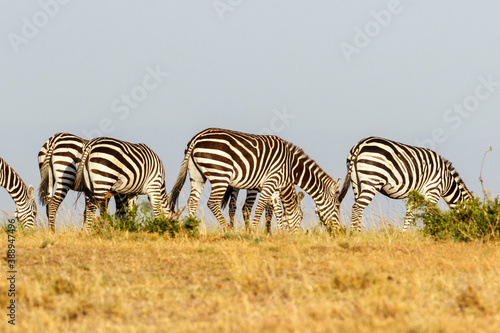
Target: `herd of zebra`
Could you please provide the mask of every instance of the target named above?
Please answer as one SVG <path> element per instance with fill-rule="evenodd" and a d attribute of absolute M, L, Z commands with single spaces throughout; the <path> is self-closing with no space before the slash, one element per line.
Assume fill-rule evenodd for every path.
<path fill-rule="evenodd" d="M 56 133 L 44 143 L 38 155 L 41 180 L 38 192 L 40 203 L 46 207 L 49 228 L 54 231 L 56 212 L 70 189 L 85 194 L 84 228 L 88 228 L 94 220 L 97 209 L 106 213 L 108 199 L 115 197 L 117 216 L 124 216 L 139 195 L 146 194 L 149 198 L 154 216 L 178 217 L 181 210 L 175 211 L 179 195 L 189 171 L 191 190 L 187 204 L 189 216 L 195 216 L 201 193 L 207 180 L 211 183 L 211 191 L 207 205 L 223 228 L 233 228 L 236 208 L 236 200 L 240 189 L 247 189 L 247 195 L 243 209 L 245 226 L 255 228 L 266 209 L 266 227 L 269 232 L 272 215 L 276 215 L 278 230 L 286 229 L 293 233 L 299 229 L 302 216 L 300 203 L 306 192 L 316 204 L 316 214 L 323 225 L 330 228 L 343 228 L 340 218 L 340 205 L 352 182 L 355 202 L 352 208 L 351 230 L 360 231 L 363 210 L 378 192 L 395 199 L 407 198 L 411 191 L 416 191 L 435 204 L 441 197 L 452 207 L 473 197 L 451 163 L 430 149 L 415 147 L 376 137 L 365 138 L 352 147 L 347 158 L 347 173 L 342 188 L 340 178 L 336 181 L 299 147 L 276 136 L 248 134 L 224 129 L 210 128 L 197 134 L 188 142 L 178 176 L 170 194 L 166 190 L 164 166 L 159 157 L 147 146 L 104 137 L 87 140 L 68 133 Z M 0 185 L 8 191 L 16 205 L 15 216 L 24 227 L 34 227 L 37 212 L 33 186 L 27 187 L 16 172 L 0 158 Z M 405 231 L 414 217 L 412 208 L 408 206 L 403 227 Z M 221 211 L 229 204 L 230 223 L 224 218 Z M 260 193 L 251 226 L 250 215 L 258 193 Z M 297 193 L 296 186 L 304 191 Z"/>

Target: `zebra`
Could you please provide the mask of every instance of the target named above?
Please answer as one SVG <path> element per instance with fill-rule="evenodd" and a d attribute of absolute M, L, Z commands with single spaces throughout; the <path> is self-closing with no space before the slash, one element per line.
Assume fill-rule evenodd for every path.
<path fill-rule="evenodd" d="M 35 200 L 34 188 L 31 185 L 27 186 L 13 168 L 6 163 L 1 157 L 0 159 L 0 186 L 5 188 L 14 201 L 16 206 L 15 217 L 21 224 L 24 228 L 31 228 L 35 226 L 37 210 Z"/>
<path fill-rule="evenodd" d="M 270 234 L 273 212 L 276 216 L 278 230 L 282 230 L 286 227 L 288 227 L 288 223 L 283 224 L 283 213 L 281 205 L 281 200 L 279 191 L 277 191 L 272 194 L 270 202 L 266 207 L 266 231 Z M 223 199 L 221 206 L 223 210 L 229 202 L 229 225 L 232 229 L 234 225 L 234 218 L 237 207 L 236 201 L 240 190 L 235 188 L 228 187 L 226 194 Z M 250 222 L 251 211 L 259 191 L 255 189 L 248 189 L 242 211 L 243 213 L 245 228 L 248 229 Z M 300 191 L 297 196 L 297 203 L 300 204 L 304 197 L 304 192 Z"/>
<path fill-rule="evenodd" d="M 57 211 L 60 205 L 65 198 L 69 190 L 77 190 L 74 185 L 76 174 L 81 157 L 83 146 L 89 141 L 75 135 L 68 133 L 56 133 L 45 142 L 38 153 L 38 161 L 41 180 L 38 192 L 39 200 L 42 205 L 46 205 L 46 212 L 48 219 L 49 228 L 55 232 L 55 219 Z M 119 196 L 115 196 L 116 208 L 116 216 L 123 218 L 126 214 L 126 208 L 131 205 L 135 204 L 136 196 Z M 98 207 L 85 195 L 85 206 L 83 228 L 90 228 L 93 217 Z M 54 191 L 54 184 L 57 186 Z M 102 215 L 106 210 L 101 212 Z"/>
<path fill-rule="evenodd" d="M 398 199 L 407 198 L 411 191 L 416 191 L 429 201 L 436 204 L 441 196 L 450 207 L 456 206 L 459 202 L 471 199 L 472 195 L 451 163 L 430 149 L 411 146 L 386 139 L 377 137 L 366 137 L 353 146 L 347 158 L 347 173 L 340 196 L 341 202 L 347 193 L 351 180 L 355 202 L 352 207 L 351 230 L 356 231 L 361 231 L 360 223 L 364 209 L 371 201 L 376 193 L 379 192 L 391 198 Z M 406 231 L 413 219 L 414 215 L 412 207 L 408 207 L 405 216 L 403 230 Z"/>
<path fill-rule="evenodd" d="M 163 164 L 159 158 L 149 147 L 141 143 L 137 144 L 106 137 L 100 137 L 91 140 L 84 145 L 80 164 L 76 174 L 75 187 L 83 191 L 90 199 L 92 203 L 98 206 L 102 206 L 110 196 L 118 194 L 124 195 L 147 194 L 150 200 L 154 216 L 158 217 L 162 215 L 168 218 L 174 217 L 167 205 L 167 195 L 165 187 L 165 174 Z"/>
<path fill-rule="evenodd" d="M 298 186 L 311 196 L 316 203 L 318 215 L 323 223 L 340 228 L 338 192 L 341 181 L 336 182 L 329 176 L 310 158 L 298 147 L 276 136 L 270 135 L 256 135 L 215 128 L 209 128 L 195 135 L 187 145 L 179 174 L 170 195 L 170 204 L 172 209 L 182 188 L 188 170 L 190 175 L 191 191 L 188 201 L 189 215 L 194 216 L 199 199 L 206 180 L 210 181 L 212 188 L 207 205 L 224 229 L 229 226 L 221 213 L 221 201 L 228 187 L 250 189 L 257 189 L 261 192 L 254 217 L 252 228 L 257 227 L 264 208 L 276 190 L 280 191 L 285 213 L 289 217 L 289 225 L 292 232 L 299 228 L 301 217 L 300 208 L 297 204 L 297 196 L 294 185 Z"/>

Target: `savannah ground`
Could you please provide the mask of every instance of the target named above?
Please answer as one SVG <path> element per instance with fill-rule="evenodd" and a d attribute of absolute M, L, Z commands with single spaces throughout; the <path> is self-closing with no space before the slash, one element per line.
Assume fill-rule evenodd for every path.
<path fill-rule="evenodd" d="M 55 234 L 45 230 L 20 230 L 16 232 L 16 326 L 9 325 L 6 308 L 9 301 L 6 258 L 7 232 L 0 231 L 2 254 L 2 276 L 0 280 L 1 332 L 259 332 L 263 331 L 298 332 L 499 332 L 500 325 L 500 248 L 496 242 L 470 242 L 436 241 L 415 230 L 404 233 L 388 227 L 353 236 L 343 235 L 331 236 L 319 229 L 296 235 L 209 231 L 192 238 L 181 234 L 173 238 L 155 233 L 114 231 L 82 233 L 78 229 L 58 230 Z"/>

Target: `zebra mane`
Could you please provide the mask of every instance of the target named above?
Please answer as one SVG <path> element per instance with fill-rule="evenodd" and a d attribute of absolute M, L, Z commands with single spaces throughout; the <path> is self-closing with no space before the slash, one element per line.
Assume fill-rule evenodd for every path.
<path fill-rule="evenodd" d="M 461 189 L 465 190 L 472 198 L 472 194 L 471 193 L 466 186 L 463 180 L 460 176 L 458 172 L 453 165 L 452 162 L 444 158 L 443 159 L 447 169 L 453 177 Z"/>

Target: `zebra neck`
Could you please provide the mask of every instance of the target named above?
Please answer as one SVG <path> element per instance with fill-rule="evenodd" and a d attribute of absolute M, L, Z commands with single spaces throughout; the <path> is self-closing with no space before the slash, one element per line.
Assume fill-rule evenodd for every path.
<path fill-rule="evenodd" d="M 303 160 L 305 159 L 298 159 L 298 162 L 294 171 L 294 184 L 298 186 L 308 194 L 310 195 L 315 202 L 321 199 L 322 194 L 327 186 L 326 186 L 329 176 L 320 168 L 318 164 L 311 159 Z"/>
<path fill-rule="evenodd" d="M 453 205 L 457 204 L 461 200 L 465 199 L 463 194 L 462 189 L 463 184 L 457 182 L 453 175 L 448 175 L 447 180 L 444 185 L 443 199 L 449 204 Z"/>
<path fill-rule="evenodd" d="M 11 197 L 15 203 L 17 210 L 19 210 L 25 207 L 28 200 L 27 187 L 17 174 L 13 173 L 12 175 L 18 176 L 9 184 L 3 180 L 0 184 L 0 186 L 4 187 Z M 5 178 L 1 179 L 4 180 Z"/>

